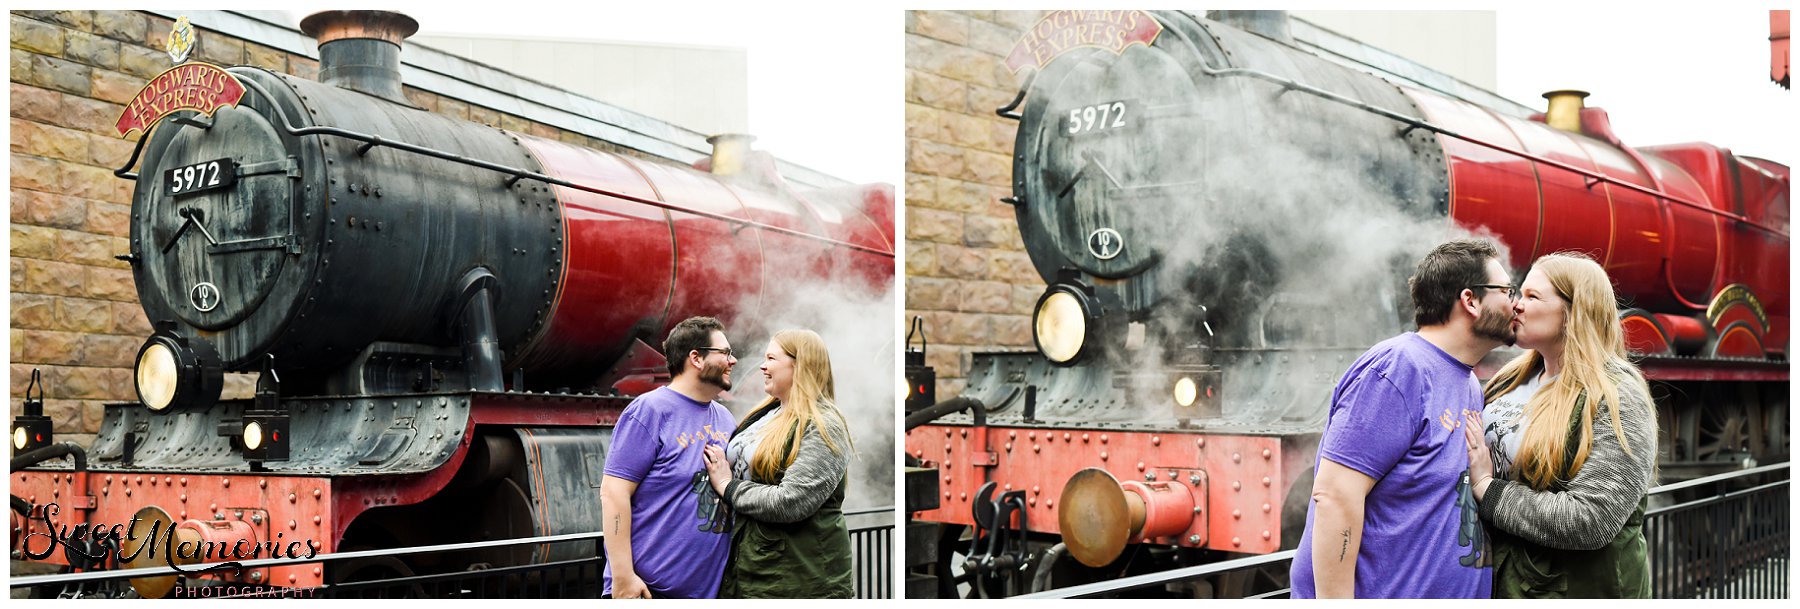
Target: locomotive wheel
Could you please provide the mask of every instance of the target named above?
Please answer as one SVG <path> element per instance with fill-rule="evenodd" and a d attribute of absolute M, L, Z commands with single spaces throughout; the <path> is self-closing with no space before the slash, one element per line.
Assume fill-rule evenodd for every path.
<path fill-rule="evenodd" d="M 332 585 L 382 581 L 415 576 L 414 571 L 404 561 L 392 556 L 378 556 L 355 559 L 333 567 Z M 354 590 L 347 593 L 333 593 L 337 597 L 360 598 L 427 598 L 421 586 L 415 583 L 402 588 L 374 588 L 366 590 Z M 360 547 L 342 550 L 346 552 L 369 550 L 375 548 Z"/>
<path fill-rule="evenodd" d="M 1694 460 L 1705 462 L 1735 462 L 1750 453 L 1751 423 L 1748 405 L 1734 399 L 1711 400 L 1699 413 Z M 1714 391 L 1707 394 L 1719 397 L 1723 392 Z"/>

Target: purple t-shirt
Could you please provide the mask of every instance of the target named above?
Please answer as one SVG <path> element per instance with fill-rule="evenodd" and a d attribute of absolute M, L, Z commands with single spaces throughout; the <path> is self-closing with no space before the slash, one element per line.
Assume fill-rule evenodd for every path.
<path fill-rule="evenodd" d="M 715 402 L 698 402 L 664 386 L 638 397 L 626 408 L 614 429 L 604 474 L 639 483 L 631 499 L 633 569 L 657 598 L 716 598 L 730 545 L 731 519 L 728 511 L 711 488 L 703 461 L 703 448 L 710 443 L 724 448 L 735 425 L 730 411 Z M 603 574 L 604 594 L 612 593 L 613 577 L 609 562 Z"/>
<path fill-rule="evenodd" d="M 1365 521 L 1356 565 L 1355 594 L 1358 598 L 1490 598 L 1493 573 L 1486 538 L 1468 480 L 1468 460 L 1461 428 L 1464 413 L 1482 411 L 1481 393 L 1471 368 L 1412 332 L 1376 344 L 1353 364 L 1334 391 L 1319 455 L 1377 480 L 1365 501 Z M 1315 598 L 1312 552 L 1314 507 L 1309 501 L 1306 526 L 1291 568 L 1292 598 Z"/>

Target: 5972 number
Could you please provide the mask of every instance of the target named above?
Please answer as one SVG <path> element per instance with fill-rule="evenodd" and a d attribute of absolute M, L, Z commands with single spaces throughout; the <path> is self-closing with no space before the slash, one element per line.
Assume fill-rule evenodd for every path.
<path fill-rule="evenodd" d="M 1070 109 L 1067 118 L 1067 134 L 1071 135 L 1116 129 L 1126 126 L 1126 116 L 1127 106 L 1124 100 Z"/>
<path fill-rule="evenodd" d="M 182 195 L 228 187 L 234 183 L 236 175 L 235 162 L 229 158 L 202 162 L 166 170 L 165 176 L 170 195 Z"/>

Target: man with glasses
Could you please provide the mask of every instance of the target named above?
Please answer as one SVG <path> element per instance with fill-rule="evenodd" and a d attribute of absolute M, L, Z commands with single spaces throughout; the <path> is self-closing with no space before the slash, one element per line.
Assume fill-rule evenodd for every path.
<path fill-rule="evenodd" d="M 711 443 L 724 448 L 736 423 L 731 413 L 713 399 L 731 387 L 731 371 L 737 360 L 717 318 L 693 317 L 676 324 L 663 344 L 672 380 L 668 385 L 639 396 L 624 410 L 615 426 L 601 486 L 601 513 L 607 564 L 603 575 L 604 593 L 614 598 L 716 598 L 730 544 L 730 516 L 711 490 L 704 461 L 704 448 Z"/>
<path fill-rule="evenodd" d="M 1319 451 L 1306 526 L 1290 571 L 1293 598 L 1490 598 L 1493 572 L 1485 537 L 1469 485 L 1467 450 L 1460 427 L 1465 412 L 1482 412 L 1482 393 L 1472 369 L 1491 349 L 1514 343 L 1513 305 L 1517 292 L 1495 246 L 1482 240 L 1457 240 L 1440 245 L 1420 261 L 1409 285 L 1419 329 L 1382 342 L 1360 356 L 1335 387 Z"/>

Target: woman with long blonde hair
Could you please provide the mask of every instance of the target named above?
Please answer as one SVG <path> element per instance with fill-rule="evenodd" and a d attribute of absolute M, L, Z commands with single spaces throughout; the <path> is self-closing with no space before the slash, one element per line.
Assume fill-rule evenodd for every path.
<path fill-rule="evenodd" d="M 1491 538 L 1495 598 L 1582 597 L 1648 598 L 1647 552 L 1642 527 L 1647 490 L 1654 482 L 1657 445 L 1656 415 L 1645 378 L 1627 358 L 1612 284 L 1601 265 L 1578 253 L 1556 253 L 1539 258 L 1520 287 L 1513 325 L 1518 346 L 1527 350 L 1504 366 L 1485 386 L 1485 411 L 1466 420 L 1465 437 L 1469 444 L 1472 492 Z"/>
<path fill-rule="evenodd" d="M 829 355 L 823 340 L 813 331 L 800 329 L 778 332 L 770 342 L 761 366 L 767 398 L 740 422 L 725 450 L 709 445 L 705 454 L 711 486 L 735 515 L 732 549 L 720 591 L 721 598 L 850 598 L 854 593 L 850 542 L 842 510 L 852 446 L 848 424 L 837 407 Z"/>

